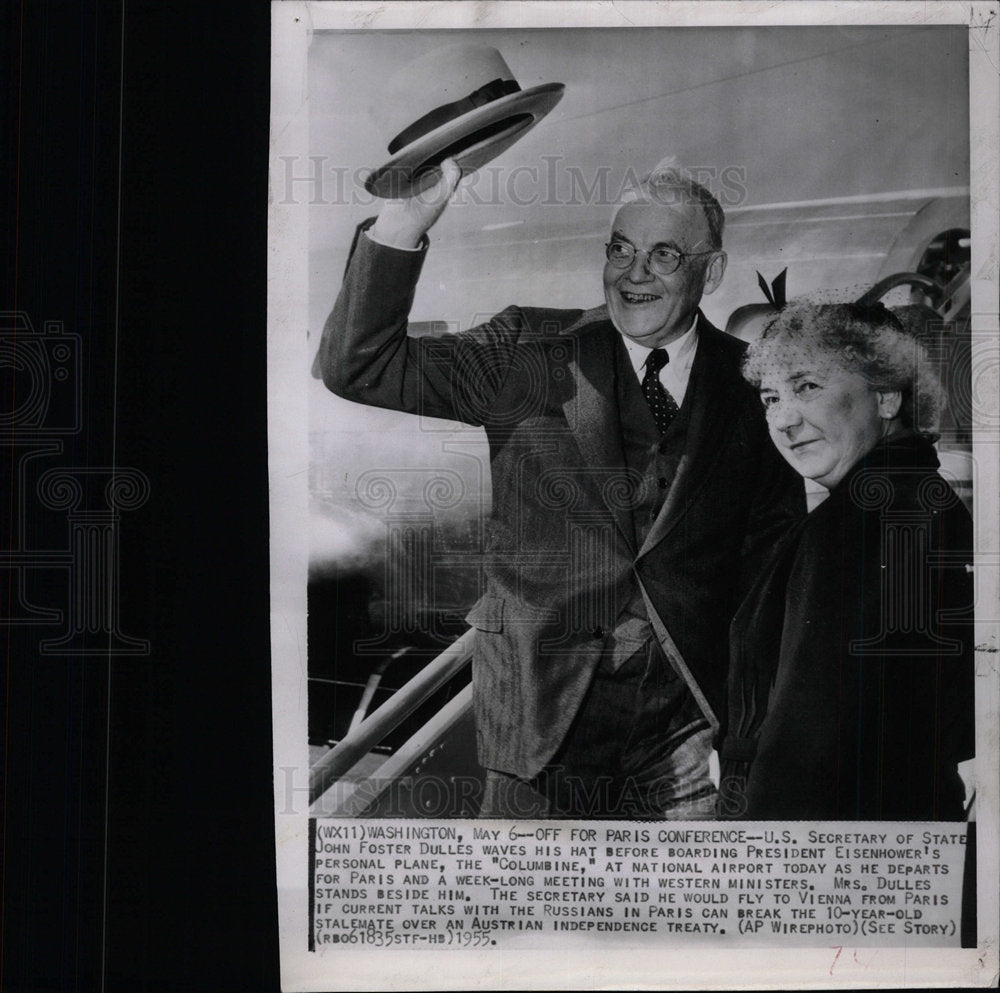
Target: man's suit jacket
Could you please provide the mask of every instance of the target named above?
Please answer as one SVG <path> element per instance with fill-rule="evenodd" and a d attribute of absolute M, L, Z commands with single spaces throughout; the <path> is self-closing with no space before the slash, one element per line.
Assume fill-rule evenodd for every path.
<path fill-rule="evenodd" d="M 478 327 L 452 336 L 408 338 L 404 331 L 424 253 L 399 251 L 359 238 L 338 299 L 324 329 L 317 362 L 327 386 L 338 395 L 363 403 L 483 425 L 489 439 L 494 497 L 485 556 L 486 592 L 467 617 L 478 630 L 473 675 L 479 758 L 484 766 L 526 778 L 536 775 L 557 750 L 581 704 L 610 632 L 641 582 L 654 631 L 714 725 L 724 704 L 728 628 L 746 577 L 771 541 L 805 510 L 801 481 L 776 453 L 768 438 L 759 399 L 738 373 L 744 344 L 718 331 L 699 315 L 697 351 L 685 402 L 692 405 L 686 448 L 660 513 L 642 547 L 636 547 L 629 494 L 637 479 L 625 467 L 615 376 L 618 336 L 603 307 L 590 311 L 510 307 Z"/>

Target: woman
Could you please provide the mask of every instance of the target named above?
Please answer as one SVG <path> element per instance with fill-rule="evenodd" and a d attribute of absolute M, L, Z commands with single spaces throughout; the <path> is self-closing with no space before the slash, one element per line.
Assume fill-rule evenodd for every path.
<path fill-rule="evenodd" d="M 922 349 L 884 306 L 798 305 L 782 310 L 748 352 L 743 375 L 759 389 L 773 443 L 797 472 L 829 489 L 829 496 L 780 543 L 732 623 L 728 723 L 721 742 L 720 816 L 762 819 L 949 820 L 963 818 L 964 789 L 956 765 L 973 754 L 972 575 L 972 518 L 938 472 L 934 448 L 941 390 Z"/>

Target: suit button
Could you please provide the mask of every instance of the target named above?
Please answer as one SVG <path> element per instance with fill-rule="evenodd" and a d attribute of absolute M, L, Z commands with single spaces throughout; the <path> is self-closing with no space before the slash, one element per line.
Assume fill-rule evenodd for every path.
<path fill-rule="evenodd" d="M 665 477 L 660 477 L 658 480 L 658 485 L 661 490 L 665 490 L 667 488 L 668 482 Z"/>
<path fill-rule="evenodd" d="M 593 629 L 592 634 L 595 639 L 603 639 L 605 635 L 604 629 L 600 626 L 597 626 Z"/>

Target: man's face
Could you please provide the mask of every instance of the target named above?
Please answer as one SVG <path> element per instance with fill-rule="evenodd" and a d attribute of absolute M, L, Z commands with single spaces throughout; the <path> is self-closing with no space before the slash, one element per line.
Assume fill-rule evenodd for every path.
<path fill-rule="evenodd" d="M 610 240 L 626 242 L 638 250 L 629 268 L 619 269 L 606 262 L 603 274 L 605 297 L 612 321 L 620 332 L 640 344 L 651 348 L 666 344 L 688 331 L 702 296 L 713 292 L 722 280 L 726 260 L 723 252 L 684 258 L 676 271 L 668 275 L 660 275 L 650 269 L 648 252 L 660 246 L 684 253 L 708 252 L 710 248 L 707 221 L 700 204 L 665 205 L 644 201 L 624 205 L 615 216 Z"/>

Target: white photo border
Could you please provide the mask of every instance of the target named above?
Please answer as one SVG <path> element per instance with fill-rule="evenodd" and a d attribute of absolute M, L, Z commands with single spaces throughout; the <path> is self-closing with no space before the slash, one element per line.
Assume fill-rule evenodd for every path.
<path fill-rule="evenodd" d="M 665 948 L 654 953 L 633 948 L 499 952 L 337 948 L 335 954 L 307 952 L 308 796 L 306 620 L 308 472 L 307 402 L 304 388 L 316 342 L 307 341 L 309 284 L 307 205 L 282 203 L 276 189 L 283 157 L 309 155 L 307 52 L 312 32 L 323 29 L 388 30 L 560 27 L 616 28 L 661 25 L 887 25 L 966 24 L 969 30 L 971 208 L 973 240 L 972 304 L 975 368 L 985 370 L 979 404 L 998 411 L 997 370 L 1000 366 L 998 165 L 1000 161 L 1000 51 L 996 3 L 826 2 L 600 2 L 552 0 L 480 3 L 458 2 L 273 2 L 272 45 L 268 307 L 268 423 L 271 553 L 271 612 L 276 862 L 282 988 L 288 990 L 367 989 L 475 989 L 724 988 L 966 986 L 995 984 L 998 966 L 998 828 L 1000 822 L 998 628 L 995 611 L 977 625 L 977 699 L 978 949 L 886 948 L 835 961 L 835 948 L 725 949 Z M 990 561 L 1000 561 L 1000 525 L 996 513 L 999 473 L 997 436 L 978 431 L 974 442 L 977 548 Z M 977 603 L 1000 607 L 997 566 L 977 569 Z"/>

